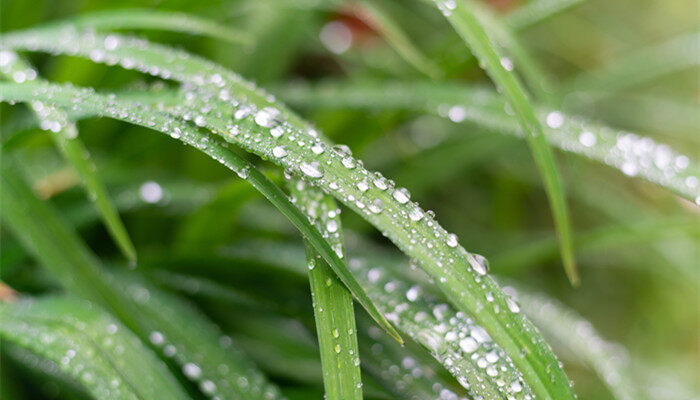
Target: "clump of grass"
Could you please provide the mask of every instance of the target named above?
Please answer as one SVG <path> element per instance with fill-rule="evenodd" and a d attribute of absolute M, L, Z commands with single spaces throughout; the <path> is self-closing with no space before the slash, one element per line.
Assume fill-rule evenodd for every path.
<path fill-rule="evenodd" d="M 681 56 L 688 36 L 634 55 L 557 87 L 518 30 L 551 22 L 578 3 L 535 0 L 504 15 L 473 1 L 438 0 L 401 9 L 391 2 L 371 0 L 349 8 L 331 5 L 341 16 L 321 27 L 328 10 L 317 5 L 237 2 L 235 11 L 266 23 L 235 27 L 182 13 L 125 9 L 92 13 L 2 34 L 0 49 L 0 102 L 30 104 L 34 113 L 5 126 L 37 126 L 41 129 L 3 133 L 1 170 L 3 239 L 3 280 L 19 293 L 0 300 L 1 338 L 9 343 L 3 355 L 18 371 L 2 372 L 3 385 L 17 373 L 23 383 L 38 374 L 78 397 L 121 399 L 179 398 L 244 399 L 326 398 L 575 399 L 569 363 L 583 360 L 604 383 L 585 388 L 587 394 L 601 390 L 618 399 L 652 396 L 633 370 L 592 329 L 580 330 L 587 322 L 550 298 L 512 289 L 490 273 L 488 259 L 474 251 L 488 248 L 497 272 L 546 288 L 561 281 L 528 273 L 527 268 L 545 263 L 558 248 L 569 282 L 583 286 L 576 293 L 564 285 L 560 290 L 575 298 L 590 293 L 585 276 L 594 272 L 575 269 L 574 245 L 583 251 L 644 240 L 653 242 L 642 265 L 661 260 L 687 272 L 688 253 L 699 237 L 693 224 L 681 223 L 700 201 L 699 163 L 660 141 L 606 126 L 567 101 L 590 89 L 590 103 L 698 63 Z M 291 84 L 284 68 L 263 68 L 259 73 L 281 100 L 227 67 L 185 50 L 112 30 L 142 30 L 183 33 L 223 40 L 239 60 L 221 60 L 256 74 L 243 60 L 252 50 L 256 63 L 292 64 L 291 53 L 308 51 L 303 30 L 284 26 L 296 14 L 320 32 L 342 73 L 334 73 L 334 82 Z M 110 79 L 94 87 L 45 80 L 18 54 L 28 52 L 80 58 L 89 68 L 108 68 Z M 47 150 L 40 133 L 47 130 L 70 168 L 83 180 L 88 204 L 64 187 L 47 200 L 40 200 L 31 188 L 35 176 L 55 172 L 49 161 L 29 162 L 34 152 Z M 225 173 L 198 158 L 195 167 L 164 168 L 163 159 L 183 153 L 163 142 L 149 142 L 142 131 L 157 131 L 197 150 L 225 167 Z M 129 142 L 121 149 L 94 144 L 81 119 L 121 120 L 116 137 Z M 83 238 L 72 226 L 91 223 L 99 218 L 128 263 L 112 257 L 99 229 Z M 572 216 L 588 217 L 595 226 L 612 217 L 631 230 L 590 229 L 579 238 L 572 232 Z M 598 180 L 586 178 L 564 186 L 567 171 L 633 186 L 609 196 L 591 189 Z M 551 208 L 557 237 L 537 237 L 533 227 L 521 222 L 524 211 L 534 220 Z M 417 202 L 406 187 L 416 187 L 424 203 L 459 210 L 460 218 L 440 217 Z M 520 145 L 494 133 L 525 138 L 542 181 L 529 173 Z M 493 155 L 479 159 L 463 130 L 467 125 Z M 493 79 L 497 92 L 484 87 L 488 82 L 456 82 L 465 71 L 480 81 L 478 65 Z M 677 238 L 670 244 L 659 240 L 667 235 L 642 235 L 645 227 L 670 226 Z M 407 22 L 415 17 L 440 28 L 422 38 Z M 558 166 L 550 146 L 587 159 Z M 301 107 L 330 133 L 329 137 L 282 102 Z M 387 40 L 379 49 L 352 43 L 364 34 Z M 455 170 L 470 165 L 480 183 L 456 180 Z M 652 58 L 663 53 L 674 61 L 641 68 L 635 60 Z M 532 202 L 524 209 L 525 197 L 539 198 L 540 183 L 549 207 Z M 554 354 L 559 348 L 578 357 L 565 365 Z M 33 396 L 34 389 L 8 382 L 8 390 Z M 649 214 L 651 198 L 663 198 L 668 205 Z M 494 207 L 498 229 L 485 221 L 486 207 Z M 276 50 L 270 38 L 288 29 L 290 33 Z M 429 196 L 436 187 L 446 191 L 445 205 Z M 389 165 L 397 183 L 373 166 Z M 25 264 L 37 269 L 30 279 L 19 272 Z M 620 177 L 597 165 L 608 165 L 624 173 Z M 640 203 L 631 207 L 625 199 L 630 192 Z M 252 187 L 226 183 L 239 177 Z M 399 135 L 408 123 L 412 138 Z M 51 367 L 36 368 L 38 356 Z M 683 393 L 682 383 L 675 383 L 674 393 Z M 432 79 L 416 83 L 416 74 Z"/>

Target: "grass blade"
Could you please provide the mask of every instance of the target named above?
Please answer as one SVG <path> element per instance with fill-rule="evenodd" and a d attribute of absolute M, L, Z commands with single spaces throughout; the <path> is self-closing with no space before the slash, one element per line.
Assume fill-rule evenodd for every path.
<path fill-rule="evenodd" d="M 307 243 L 305 246 L 317 333 L 319 344 L 326 396 L 329 400 L 362 399 L 362 383 L 360 373 L 360 359 L 357 341 L 357 332 L 351 294 L 312 246 Z M 290 183 L 290 190 L 298 205 L 316 224 L 319 229 L 336 250 L 343 252 L 339 210 L 333 199 L 314 189 L 306 187 L 304 182 Z"/>
<path fill-rule="evenodd" d="M 613 60 L 599 69 L 583 73 L 567 85 L 567 92 L 580 91 L 590 92 L 603 91 L 612 92 L 624 90 L 653 80 L 659 77 L 692 67 L 700 66 L 700 55 L 697 51 L 697 44 L 700 40 L 700 32 L 693 32 L 669 40 L 651 47 L 637 50 Z"/>
<path fill-rule="evenodd" d="M 359 83 L 350 85 L 327 83 L 312 87 L 298 84 L 281 90 L 280 96 L 291 103 L 307 107 L 335 108 L 380 109 L 390 110 L 405 109 L 432 114 L 447 118 L 454 122 L 472 122 L 493 131 L 519 136 L 524 135 L 517 122 L 505 110 L 506 103 L 495 93 L 489 90 L 453 84 L 443 85 L 394 82 L 377 85 Z M 546 139 L 552 145 L 562 150 L 580 155 L 617 169 L 628 176 L 641 178 L 670 190 L 686 199 L 700 204 L 700 164 L 695 160 L 647 137 L 628 132 L 624 132 L 546 107 L 537 107 L 536 112 L 543 125 Z"/>
<path fill-rule="evenodd" d="M 42 128 L 51 132 L 51 137 L 64 156 L 76 170 L 90 198 L 99 211 L 105 226 L 117 245 L 128 260 L 135 263 L 137 257 L 135 248 L 121 219 L 105 187 L 96 173 L 96 167 L 83 143 L 78 136 L 77 126 L 68 120 L 64 112 L 40 102 L 31 102 L 30 104 Z M 36 80 L 37 72 L 15 54 L 10 52 L 0 52 L 0 58 L 6 61 L 0 67 L 0 73 L 6 77 L 17 80 L 17 78 L 31 80 Z"/>
<path fill-rule="evenodd" d="M 631 400 L 641 398 L 639 386 L 630 375 L 628 361 L 629 357 L 620 345 L 610 343 L 599 336 L 590 323 L 571 310 L 567 310 L 558 302 L 539 294 L 531 294 L 519 289 L 518 297 L 527 313 L 538 322 L 538 326 L 557 341 L 573 351 L 577 356 L 582 358 L 598 375 L 618 400 Z"/>
<path fill-rule="evenodd" d="M 269 399 L 282 398 L 277 389 L 265 381 L 264 377 L 239 353 L 230 348 L 229 340 L 219 341 L 220 335 L 205 318 L 189 309 L 172 301 L 160 300 L 164 297 L 140 282 L 128 281 L 124 285 L 101 268 L 98 262 L 81 241 L 58 217 L 53 209 L 35 197 L 19 175 L 15 162 L 5 155 L 0 173 L 3 195 L 0 199 L 3 211 L 2 218 L 26 247 L 58 280 L 68 290 L 105 307 L 117 316 L 144 341 L 162 347 L 163 354 L 173 358 L 180 365 L 186 377 L 199 384 L 201 391 L 206 394 L 245 399 Z M 239 377 L 235 385 L 228 380 L 231 375 Z"/>
<path fill-rule="evenodd" d="M 539 22 L 584 2 L 586 0 L 532 0 L 516 8 L 505 16 L 505 20 L 509 26 L 517 30 L 524 29 L 534 25 Z"/>
<path fill-rule="evenodd" d="M 572 284 L 577 285 L 579 281 L 574 259 L 571 230 L 564 192 L 554 159 L 543 132 L 542 127 L 533 110 L 526 94 L 509 66 L 498 52 L 481 25 L 463 1 L 444 0 L 434 0 L 458 33 L 467 43 L 497 86 L 503 93 L 521 126 L 536 163 L 540 171 L 553 215 L 559 241 L 565 271 Z M 556 380 L 561 395 L 567 394 L 572 396 L 564 375 L 560 373 Z M 536 389 L 538 395 L 544 395 L 544 389 Z M 540 372 L 540 379 L 545 380 L 545 376 Z"/>
<path fill-rule="evenodd" d="M 486 262 L 459 246 L 458 240 L 410 200 L 410 194 L 376 172 L 370 172 L 343 147 L 333 149 L 321 139 L 319 133 L 269 95 L 259 90 L 236 74 L 198 57 L 139 40 L 111 35 L 82 34 L 72 29 L 55 30 L 45 28 L 3 35 L 3 44 L 9 48 L 70 54 L 83 57 L 98 53 L 97 62 L 118 63 L 132 69 L 137 69 L 169 79 L 176 79 L 198 89 L 191 93 L 191 104 L 179 111 L 204 124 L 215 124 L 217 134 L 245 149 L 268 159 L 320 187 L 371 223 L 423 268 L 458 309 L 473 316 L 524 372 L 525 379 L 535 384 L 541 379 L 536 371 L 551 371 L 556 376 L 564 376 L 553 353 L 524 315 L 501 311 L 507 309 L 507 298 L 487 273 Z M 286 157 L 278 157 L 273 150 L 283 144 Z M 237 125 L 230 126 L 231 120 L 223 115 L 240 115 Z M 488 292 L 493 301 L 486 304 L 483 300 Z M 81 107 L 86 104 L 79 102 L 70 105 Z M 230 131 L 235 126 L 241 129 Z"/>
<path fill-rule="evenodd" d="M 376 0 L 364 0 L 362 3 L 361 17 L 382 35 L 401 57 L 418 71 L 433 79 L 438 79 L 444 75 L 438 66 L 418 49 L 399 25 L 395 23 L 382 3 Z"/>
<path fill-rule="evenodd" d="M 249 163 L 229 150 L 215 138 L 201 133 L 193 127 L 167 114 L 153 110 L 135 102 L 121 101 L 115 96 L 97 94 L 89 90 L 79 90 L 64 86 L 29 83 L 21 85 L 5 85 L 0 96 L 6 100 L 11 99 L 28 101 L 37 96 L 44 96 L 46 100 L 66 108 L 81 104 L 78 108 L 87 108 L 111 117 L 165 132 L 178 139 L 203 151 L 248 181 L 282 212 L 329 263 L 334 271 L 373 318 L 390 334 L 400 341 L 400 336 L 377 309 L 349 271 L 338 254 L 300 211 L 292 204 L 284 193 L 266 177 Z M 208 125 L 212 130 L 230 136 L 231 129 L 223 122 L 218 125 Z M 203 125 L 207 123 L 197 119 L 196 124 Z M 180 111 L 184 113 L 192 112 L 188 109 Z"/>
<path fill-rule="evenodd" d="M 133 29 L 158 30 L 174 31 L 211 37 L 234 44 L 241 44 L 249 46 L 253 44 L 252 37 L 246 32 L 232 28 L 228 25 L 224 25 L 207 19 L 184 13 L 144 9 L 118 9 L 82 14 L 77 17 L 55 22 L 52 24 L 88 28 L 92 28 L 100 30 Z"/>
<path fill-rule="evenodd" d="M 526 398 L 533 395 L 520 370 L 513 364 L 511 359 L 475 321 L 431 295 L 432 287 L 402 278 L 410 268 L 393 257 L 379 257 L 368 248 L 361 244 L 362 256 L 351 258 L 350 264 L 364 288 L 400 330 L 430 352 L 431 356 L 444 366 L 474 398 L 495 399 Z M 270 242 L 258 241 L 227 248 L 225 254 L 240 260 L 255 260 L 300 273 L 298 266 L 304 262 L 301 249 Z M 508 304 L 514 304 L 512 298 Z"/>
<path fill-rule="evenodd" d="M 67 298 L 54 297 L 35 300 L 24 300 L 11 304 L 0 304 L 0 336 L 50 360 L 60 370 L 70 376 L 95 398 L 120 400 L 131 399 L 145 400 L 158 398 L 179 399 L 189 399 L 167 368 L 134 334 L 113 317 L 89 303 Z"/>

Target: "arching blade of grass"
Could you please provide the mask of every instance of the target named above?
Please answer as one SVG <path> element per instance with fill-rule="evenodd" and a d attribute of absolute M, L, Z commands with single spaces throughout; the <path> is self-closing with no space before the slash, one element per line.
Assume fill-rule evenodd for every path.
<path fill-rule="evenodd" d="M 684 235 L 700 237 L 700 230 L 696 220 L 672 218 L 651 218 L 647 220 L 593 229 L 576 235 L 574 242 L 578 252 L 582 253 L 588 251 L 608 251 L 613 247 L 634 243 L 642 243 L 671 237 Z M 556 256 L 557 247 L 555 238 L 547 238 L 519 246 L 513 246 L 492 259 L 494 266 L 498 266 L 498 273 L 510 273 L 519 272 L 529 267 L 540 265 Z M 686 280 L 688 275 L 674 273 L 664 275 Z M 661 269 L 655 269 L 649 272 L 659 273 L 668 272 Z"/>
<path fill-rule="evenodd" d="M 361 283 L 380 308 L 399 329 L 430 352 L 431 356 L 444 366 L 474 398 L 494 399 L 527 398 L 534 395 L 525 381 L 522 374 L 509 357 L 475 321 L 428 293 L 433 289 L 409 282 L 401 276 L 410 272 L 407 267 L 396 259 L 376 256 L 371 250 L 360 245 L 363 255 L 350 258 L 349 264 Z M 305 263 L 301 248 L 261 241 L 227 248 L 225 254 L 236 259 L 264 262 L 299 274 L 298 265 Z M 517 310 L 517 305 L 509 298 L 507 307 Z"/>
<path fill-rule="evenodd" d="M 493 42 L 502 49 L 502 51 L 510 57 L 501 57 L 501 65 L 507 70 L 514 70 L 522 74 L 523 80 L 532 91 L 538 100 L 549 102 L 553 101 L 554 90 L 549 78 L 539 63 L 520 42 L 508 25 L 500 20 L 487 6 L 478 1 L 470 0 L 462 0 L 472 13 L 479 23 L 483 25 L 485 31 Z"/>
<path fill-rule="evenodd" d="M 89 196 L 100 213 L 108 231 L 122 252 L 130 261 L 135 262 L 137 257 L 134 246 L 104 186 L 96 172 L 96 167 L 83 143 L 78 136 L 77 126 L 68 120 L 64 112 L 39 102 L 31 102 L 30 104 L 42 128 L 50 132 L 51 137 L 64 156 L 68 160 L 78 173 Z M 37 72 L 14 53 L 1 51 L 0 56 L 0 74 L 16 81 L 37 80 Z"/>
<path fill-rule="evenodd" d="M 524 133 L 542 177 L 557 231 L 564 268 L 572 284 L 577 285 L 579 280 L 575 265 L 572 243 L 571 230 L 564 192 L 559 174 L 551 151 L 544 135 L 542 127 L 533 110 L 527 95 L 515 75 L 511 72 L 512 66 L 500 54 L 484 29 L 463 0 L 434 0 L 437 5 L 460 36 L 464 39 L 498 88 L 503 92 L 508 104 L 513 111 Z M 561 391 L 560 397 L 566 392 L 572 397 L 571 389 L 564 387 L 565 376 L 561 373 L 556 379 Z M 540 390 L 536 390 L 541 396 Z"/>
<path fill-rule="evenodd" d="M 543 295 L 531 294 L 519 289 L 518 296 L 524 309 L 532 318 L 538 322 L 538 326 L 549 336 L 566 347 L 579 357 L 594 370 L 618 400 L 632 400 L 642 398 L 639 385 L 635 382 L 630 373 L 629 357 L 623 347 L 609 342 L 600 337 L 591 324 L 571 310 L 566 310 L 562 304 Z"/>
<path fill-rule="evenodd" d="M 439 67 L 420 51 L 398 24 L 395 23 L 384 6 L 381 1 L 373 0 L 363 0 L 362 3 L 361 17 L 379 32 L 396 51 L 400 55 L 417 70 L 429 77 L 435 79 L 440 78 L 443 74 Z"/>
<path fill-rule="evenodd" d="M 363 361 L 363 369 L 378 381 L 385 389 L 399 398 L 404 400 L 417 399 L 433 399 L 470 400 L 470 397 L 466 397 L 455 388 L 453 383 L 443 377 L 439 372 L 439 367 L 424 356 L 415 345 L 401 347 L 396 343 L 389 340 L 375 327 L 365 327 L 360 324 L 362 333 L 360 338 Z"/>
<path fill-rule="evenodd" d="M 448 118 L 454 122 L 473 122 L 494 131 L 519 136 L 524 135 L 517 122 L 505 110 L 505 102 L 495 93 L 489 90 L 453 84 L 438 85 L 414 83 L 409 84 L 403 83 L 386 83 L 379 85 L 359 83 L 351 85 L 327 83 L 313 87 L 297 85 L 281 90 L 281 96 L 290 103 L 308 107 L 353 108 L 378 110 L 383 109 L 389 110 L 406 109 L 433 114 Z M 550 108 L 538 107 L 536 112 L 543 125 L 546 139 L 550 144 L 565 151 L 575 153 L 618 169 L 628 176 L 639 177 L 666 188 L 691 201 L 700 203 L 700 164 L 688 156 L 672 150 L 669 146 L 635 134 L 618 130 L 588 121 L 582 118 L 566 115 Z"/>
<path fill-rule="evenodd" d="M 519 6 L 507 14 L 504 18 L 508 25 L 517 30 L 526 28 L 577 5 L 584 2 L 586 0 L 532 0 Z"/>
<path fill-rule="evenodd" d="M 362 399 L 362 383 L 360 373 L 360 358 L 357 341 L 357 332 L 351 294 L 312 246 L 307 243 L 305 246 L 317 333 L 319 344 L 326 396 L 329 400 L 354 399 Z M 298 206 L 314 221 L 321 232 L 340 254 L 344 254 L 341 231 L 340 211 L 333 200 L 314 188 L 307 187 L 303 181 L 289 183 L 290 191 Z"/>
<path fill-rule="evenodd" d="M 53 22 L 51 24 L 70 26 L 81 28 L 92 28 L 100 30 L 131 29 L 158 30 L 175 31 L 192 34 L 207 36 L 234 44 L 253 45 L 252 37 L 247 33 L 208 19 L 184 13 L 144 9 L 119 9 L 94 12 L 80 15 L 70 19 Z"/>
<path fill-rule="evenodd" d="M 244 355 L 235 350 L 227 338 L 221 339 L 221 334 L 212 323 L 191 308 L 126 275 L 116 277 L 106 272 L 80 239 L 61 221 L 53 209 L 35 197 L 19 175 L 11 156 L 5 154 L 1 170 L 3 222 L 12 230 L 25 246 L 58 280 L 69 291 L 105 307 L 117 316 L 145 342 L 161 349 L 164 356 L 174 359 L 186 377 L 199 385 L 201 391 L 206 395 L 246 399 L 270 399 L 283 398 L 276 387 L 266 382 L 264 377 L 246 359 Z M 231 375 L 236 377 L 235 384 L 230 381 Z"/>
<path fill-rule="evenodd" d="M 692 67 L 700 66 L 700 54 L 697 50 L 697 44 L 700 40 L 700 32 L 693 32 L 672 39 L 654 46 L 633 51 L 616 59 L 599 69 L 586 72 L 574 79 L 566 88 L 568 92 L 581 91 L 604 91 L 611 92 L 623 90 L 652 80 L 665 75 Z"/>
<path fill-rule="evenodd" d="M 164 132 L 201 150 L 230 169 L 249 182 L 280 210 L 328 262 L 334 271 L 372 317 L 390 334 L 400 341 L 400 336 L 377 309 L 349 271 L 337 252 L 333 250 L 320 233 L 296 207 L 292 204 L 281 190 L 249 163 L 231 151 L 216 138 L 200 132 L 194 127 L 178 120 L 168 114 L 148 108 L 139 103 L 119 100 L 115 95 L 101 95 L 89 90 L 79 90 L 68 87 L 36 83 L 28 83 L 22 85 L 4 84 L 0 96 L 6 101 L 10 99 L 29 101 L 38 96 L 61 107 L 70 108 L 79 104 L 78 108 L 87 108 L 96 113 Z M 232 130 L 238 132 L 239 127 L 215 126 L 212 130 L 220 132 L 225 136 L 231 135 Z M 205 122 L 195 117 L 195 123 L 202 126 Z M 308 164 L 308 169 L 319 168 L 314 165 Z"/>
<path fill-rule="evenodd" d="M 550 373 L 557 377 L 564 376 L 555 356 L 528 320 L 521 314 L 507 312 L 507 299 L 496 283 L 487 275 L 486 260 L 469 253 L 460 246 L 455 235 L 449 233 L 415 203 L 410 201 L 410 194 L 379 174 L 368 171 L 343 147 L 331 149 L 315 130 L 281 104 L 234 73 L 201 58 L 139 40 L 112 35 L 107 36 L 67 29 L 45 28 L 3 35 L 2 45 L 9 48 L 48 51 L 86 57 L 98 53 L 93 59 L 99 62 L 116 63 L 131 69 L 136 69 L 166 78 L 179 80 L 197 88 L 186 99 L 189 104 L 179 110 L 183 115 L 211 128 L 225 139 L 274 162 L 296 175 L 313 182 L 374 225 L 431 276 L 446 295 L 460 310 L 474 316 L 523 372 L 526 381 L 541 388 L 544 382 L 551 382 Z M 87 103 L 81 100 L 69 103 L 71 108 L 80 108 Z M 232 113 L 237 123 L 221 116 Z M 493 301 L 485 302 L 486 294 L 493 295 Z M 558 387 L 563 382 L 557 378 L 553 387 Z M 34 96 L 46 95 L 34 92 Z"/>
<path fill-rule="evenodd" d="M 88 303 L 74 299 L 54 297 L 35 300 L 24 300 L 11 304 L 0 303 L 0 336 L 53 362 L 58 369 L 70 376 L 95 398 L 122 400 L 130 399 L 143 400 L 159 398 L 178 399 L 190 399 L 162 362 L 130 331 L 112 316 Z"/>

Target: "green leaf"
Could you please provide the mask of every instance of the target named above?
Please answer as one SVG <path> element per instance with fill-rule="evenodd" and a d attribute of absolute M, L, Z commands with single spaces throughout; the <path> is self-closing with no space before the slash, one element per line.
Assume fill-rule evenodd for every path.
<path fill-rule="evenodd" d="M 517 30 L 524 29 L 542 21 L 554 15 L 567 10 L 575 6 L 584 2 L 586 0 L 531 0 L 519 6 L 507 14 L 504 18 L 508 25 Z"/>
<path fill-rule="evenodd" d="M 231 151 L 215 137 L 199 132 L 196 128 L 165 113 L 148 108 L 137 102 L 123 101 L 112 95 L 101 95 L 89 90 L 79 90 L 68 87 L 36 83 L 30 83 L 21 85 L 4 85 L 0 97 L 6 100 L 11 98 L 28 100 L 43 95 L 45 101 L 66 108 L 73 107 L 80 103 L 79 108 L 86 108 L 102 114 L 166 133 L 201 150 L 245 179 L 282 212 L 329 263 L 334 271 L 373 318 L 390 334 L 400 341 L 400 336 L 377 309 L 352 276 L 339 256 L 306 217 L 292 204 L 284 193 L 266 177 L 249 163 Z M 240 128 L 236 126 L 230 128 L 220 119 L 220 124 L 207 126 L 214 132 L 220 132 L 227 137 L 234 136 L 231 132 L 238 132 Z M 204 125 L 206 122 L 202 116 L 201 123 L 199 118 L 195 118 L 195 124 Z M 179 111 L 183 114 L 191 112 L 190 108 Z M 268 149 L 272 154 L 275 150 Z M 313 164 L 307 164 L 310 169 Z"/>
<path fill-rule="evenodd" d="M 430 285 L 417 283 L 415 277 L 405 278 L 410 273 L 408 267 L 397 258 L 378 255 L 365 243 L 361 242 L 357 247 L 363 254 L 350 258 L 350 265 L 362 285 L 379 307 L 400 330 L 429 351 L 432 357 L 445 367 L 474 398 L 495 399 L 526 398 L 533 395 L 520 370 L 513 364 L 512 360 L 478 323 L 432 294 Z M 251 241 L 241 245 L 226 248 L 226 255 L 237 260 L 255 260 L 299 273 L 298 265 L 305 262 L 300 248 L 262 241 Z M 519 310 L 513 299 L 507 298 L 507 310 Z"/>
<path fill-rule="evenodd" d="M 79 175 L 90 198 L 101 214 L 104 223 L 108 231 L 122 252 L 130 261 L 135 262 L 137 257 L 134 246 L 105 187 L 96 173 L 97 169 L 84 145 L 78 136 L 78 130 L 76 125 L 68 120 L 64 112 L 40 102 L 30 102 L 31 106 L 42 128 L 51 132 L 51 137 L 64 156 L 71 164 Z M 17 78 L 33 80 L 37 79 L 37 72 L 29 65 L 12 52 L 3 52 L 0 56 L 8 61 L 0 65 L 0 73 L 7 78 L 18 80 Z"/>
<path fill-rule="evenodd" d="M 363 17 L 363 19 L 378 31 L 396 51 L 399 55 L 416 69 L 430 78 L 437 79 L 444 75 L 438 66 L 418 49 L 408 36 L 397 23 L 395 23 L 385 6 L 381 1 L 373 0 L 363 0 L 361 4 L 363 8 L 360 13 Z"/>
<path fill-rule="evenodd" d="M 522 130 L 512 116 L 505 111 L 506 103 L 493 91 L 460 84 L 409 83 L 395 82 L 372 85 L 367 82 L 348 84 L 328 82 L 314 86 L 298 84 L 281 89 L 279 94 L 288 102 L 306 107 L 401 110 L 405 109 L 437 115 L 455 122 L 471 122 L 493 131 L 523 137 Z M 688 156 L 673 150 L 670 146 L 630 132 L 625 132 L 589 121 L 583 118 L 569 115 L 548 107 L 537 107 L 536 112 L 544 128 L 544 135 L 549 144 L 565 151 L 580 155 L 617 169 L 628 176 L 639 177 L 668 189 L 688 200 L 700 202 L 700 186 L 695 183 L 700 175 L 700 164 Z"/>
<path fill-rule="evenodd" d="M 357 341 L 357 332 L 351 294 L 312 246 L 306 243 L 306 254 L 316 327 L 320 350 L 326 396 L 329 400 L 362 399 L 362 383 L 360 373 L 360 358 Z M 290 190 L 298 205 L 316 225 L 339 254 L 344 254 L 341 232 L 340 210 L 332 199 L 321 192 L 306 186 L 303 181 L 289 183 Z"/>
<path fill-rule="evenodd" d="M 10 304 L 0 303 L 0 336 L 49 360 L 60 370 L 70 376 L 96 399 L 139 399 L 143 400 L 159 398 L 184 399 L 189 398 L 164 364 L 129 330 L 116 319 L 90 303 L 69 298 L 52 297 L 35 300 L 29 299 Z"/>
<path fill-rule="evenodd" d="M 410 195 L 404 188 L 398 188 L 380 174 L 367 171 L 343 146 L 334 149 L 303 121 L 269 96 L 235 74 L 210 62 L 186 53 L 151 44 L 143 40 L 78 32 L 70 29 L 57 30 L 43 29 L 5 34 L 1 43 L 9 48 L 48 51 L 88 57 L 97 53 L 96 61 L 115 63 L 186 83 L 192 87 L 184 105 L 171 111 L 209 127 L 216 127 L 216 133 L 247 150 L 266 158 L 320 187 L 371 223 L 423 268 L 458 309 L 473 316 L 525 373 L 525 379 L 535 385 L 541 379 L 535 371 L 549 371 L 556 376 L 564 376 L 555 357 L 528 320 L 519 314 L 501 311 L 507 309 L 507 298 L 488 274 L 485 261 L 460 247 L 456 236 L 449 233 L 410 199 Z M 70 97 L 70 107 L 90 107 L 89 103 Z M 333 268 L 333 253 L 328 257 L 321 252 Z M 487 293 L 494 301 L 484 303 Z M 283 146 L 285 154 L 274 149 Z M 38 91 L 33 96 L 47 95 Z M 124 110 L 127 115 L 136 110 Z M 231 113 L 237 122 L 232 124 Z"/>
<path fill-rule="evenodd" d="M 57 26 L 69 26 L 81 28 L 92 28 L 104 31 L 118 29 L 139 29 L 175 31 L 192 34 L 207 36 L 234 44 L 241 44 L 249 46 L 253 44 L 252 38 L 248 33 L 211 20 L 184 13 L 144 9 L 121 9 L 117 10 L 109 10 L 83 14 L 73 18 L 51 23 Z"/>
<path fill-rule="evenodd" d="M 103 306 L 121 319 L 123 323 L 139 335 L 144 342 L 149 342 L 160 349 L 166 357 L 172 357 L 182 369 L 184 375 L 199 385 L 201 391 L 208 395 L 247 399 L 267 399 L 282 398 L 277 388 L 266 382 L 264 377 L 238 352 L 232 349 L 229 339 L 221 339 L 221 334 L 202 316 L 187 306 L 165 296 L 134 278 L 112 276 L 100 267 L 99 263 L 85 245 L 59 218 L 53 209 L 35 197 L 19 175 L 14 162 L 9 155 L 4 155 L 0 177 L 2 181 L 2 218 L 26 247 L 58 280 L 69 291 Z M 233 385 L 229 380 L 231 373 L 239 377 Z"/>
<path fill-rule="evenodd" d="M 499 89 L 503 92 L 508 104 L 513 111 L 523 131 L 536 163 L 540 171 L 553 215 L 560 245 L 564 268 L 572 284 L 577 285 L 579 281 L 572 248 L 571 230 L 565 197 L 558 171 L 553 156 L 545 138 L 542 127 L 533 110 L 527 95 L 520 84 L 515 74 L 511 72 L 512 66 L 502 56 L 472 12 L 463 0 L 435 0 L 436 4 L 460 36 L 464 39 Z M 573 395 L 562 372 L 556 375 L 556 391 L 562 397 L 566 392 L 569 397 Z M 550 380 L 541 369 L 537 374 L 542 382 Z M 538 386 L 535 391 L 541 396 L 550 391 Z M 548 397 L 555 394 L 549 392 Z"/>

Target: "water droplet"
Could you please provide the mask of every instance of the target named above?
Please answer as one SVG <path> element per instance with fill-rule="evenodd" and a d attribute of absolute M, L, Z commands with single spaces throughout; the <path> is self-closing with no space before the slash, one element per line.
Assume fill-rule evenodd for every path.
<path fill-rule="evenodd" d="M 279 111 L 276 109 L 271 107 L 267 107 L 258 111 L 255 115 L 255 121 L 259 126 L 269 128 L 273 126 L 275 121 L 275 118 L 279 115 Z"/>
<path fill-rule="evenodd" d="M 514 313 L 518 313 L 520 312 L 520 308 L 516 301 L 510 297 L 507 297 L 506 299 L 506 303 L 509 310 Z"/>
<path fill-rule="evenodd" d="M 197 365 L 193 363 L 188 363 L 183 366 L 183 372 L 188 378 L 193 379 L 193 380 L 198 378 L 201 374 L 201 368 Z"/>
<path fill-rule="evenodd" d="M 466 117 L 466 108 L 460 105 L 458 105 L 450 108 L 448 112 L 448 118 L 452 121 L 456 123 L 463 122 Z"/>
<path fill-rule="evenodd" d="M 406 204 L 410 199 L 410 193 L 407 189 L 403 188 L 398 188 L 392 193 L 393 198 L 401 204 Z"/>
<path fill-rule="evenodd" d="M 310 163 L 302 162 L 299 167 L 302 173 L 307 177 L 316 179 L 321 178 L 324 174 L 324 170 L 321 164 L 316 161 Z"/>
<path fill-rule="evenodd" d="M 139 190 L 139 194 L 143 201 L 153 204 L 158 202 L 162 199 L 163 195 L 163 191 L 161 187 L 157 182 L 151 181 L 147 181 L 141 185 Z"/>
<path fill-rule="evenodd" d="M 511 59 L 507 57 L 502 57 L 500 60 L 500 62 L 504 69 L 505 69 L 508 71 L 513 71 L 514 67 L 513 63 Z"/>
<path fill-rule="evenodd" d="M 551 128 L 555 129 L 559 128 L 563 125 L 564 121 L 564 115 L 557 111 L 553 111 L 553 112 L 548 113 L 546 117 L 546 124 Z"/>
<path fill-rule="evenodd" d="M 446 243 L 448 246 L 453 248 L 457 246 L 458 244 L 458 240 L 456 235 L 454 234 L 448 234 L 446 239 Z"/>
<path fill-rule="evenodd" d="M 486 258 L 481 255 L 477 254 L 472 254 L 473 258 L 472 257 L 473 262 L 470 262 L 470 264 L 475 271 L 480 275 L 486 275 L 488 271 L 488 262 Z"/>
<path fill-rule="evenodd" d="M 329 220 L 326 225 L 327 232 L 334 233 L 338 231 L 338 225 L 336 221 L 334 220 Z"/>
<path fill-rule="evenodd" d="M 277 146 L 272 149 L 273 156 L 277 158 L 282 158 L 286 156 L 287 155 L 287 151 L 285 150 L 284 146 Z"/>
<path fill-rule="evenodd" d="M 591 147 L 595 145 L 597 141 L 596 137 L 592 132 L 588 131 L 583 131 L 579 136 L 579 142 L 583 145 L 587 147 Z"/>

